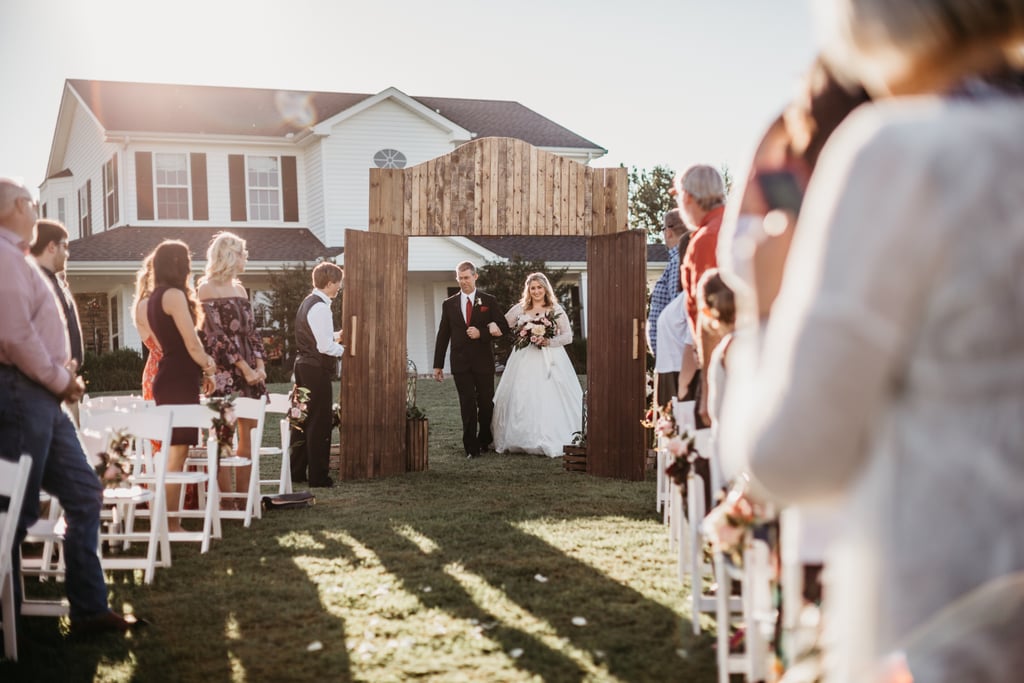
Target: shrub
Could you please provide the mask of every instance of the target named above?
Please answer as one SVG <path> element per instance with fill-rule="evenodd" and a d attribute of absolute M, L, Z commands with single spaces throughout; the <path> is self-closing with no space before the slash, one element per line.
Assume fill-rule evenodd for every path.
<path fill-rule="evenodd" d="M 144 362 L 140 353 L 133 349 L 119 349 L 119 350 L 98 354 L 87 351 L 84 356 L 83 373 L 88 393 L 92 394 L 115 391 L 140 391 Z"/>
<path fill-rule="evenodd" d="M 566 351 L 573 364 L 575 372 L 579 375 L 583 375 L 587 374 L 587 339 L 579 336 L 574 336 L 572 343 L 566 346 Z"/>

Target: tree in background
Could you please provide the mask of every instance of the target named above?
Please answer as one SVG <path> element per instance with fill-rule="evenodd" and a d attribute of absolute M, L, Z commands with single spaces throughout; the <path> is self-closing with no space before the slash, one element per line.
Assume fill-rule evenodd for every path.
<path fill-rule="evenodd" d="M 632 167 L 629 173 L 628 203 L 630 215 L 630 225 L 632 229 L 646 230 L 649 243 L 663 243 L 662 231 L 664 214 L 677 206 L 676 199 L 670 193 L 675 172 L 670 167 L 658 165 L 649 170 Z M 731 173 L 727 165 L 723 164 L 718 168 L 724 179 L 727 197 L 731 191 L 733 180 Z"/>
<path fill-rule="evenodd" d="M 649 170 L 632 167 L 629 173 L 628 203 L 631 228 L 646 231 L 648 242 L 659 243 L 663 241 L 662 233 L 663 217 L 670 210 L 676 207 L 676 202 L 670 191 L 675 173 L 670 167 L 658 165 Z"/>
<path fill-rule="evenodd" d="M 479 278 L 478 283 L 479 288 L 494 296 L 503 308 L 502 315 L 522 298 L 523 284 L 529 274 L 540 271 L 546 275 L 554 290 L 559 302 L 565 310 L 569 320 L 572 324 L 574 339 L 582 339 L 579 328 L 579 312 L 576 310 L 570 295 L 569 284 L 563 282 L 567 269 L 549 269 L 543 260 L 526 261 L 517 253 L 508 262 L 489 262 L 478 268 Z M 496 340 L 496 357 L 503 365 L 511 351 L 510 340 L 504 337 Z"/>

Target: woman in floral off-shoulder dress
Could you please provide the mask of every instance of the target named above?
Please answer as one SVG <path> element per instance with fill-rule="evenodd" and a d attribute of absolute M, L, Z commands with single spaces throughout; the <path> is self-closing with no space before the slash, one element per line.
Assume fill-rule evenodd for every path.
<path fill-rule="evenodd" d="M 200 334 L 205 350 L 216 360 L 215 388 L 211 396 L 222 397 L 234 395 L 240 397 L 257 398 L 266 394 L 265 353 L 261 338 L 256 328 L 253 310 L 247 294 L 237 277 L 244 271 L 248 256 L 245 241 L 230 232 L 221 232 L 216 235 L 208 248 L 205 275 L 199 282 L 198 297 L 204 309 L 203 325 Z M 250 467 L 238 467 L 236 474 L 236 482 L 232 485 L 230 469 L 220 468 L 218 482 L 222 493 L 248 493 Z M 239 418 L 237 426 L 238 442 L 237 457 L 251 457 L 250 430 L 256 426 L 253 420 Z"/>

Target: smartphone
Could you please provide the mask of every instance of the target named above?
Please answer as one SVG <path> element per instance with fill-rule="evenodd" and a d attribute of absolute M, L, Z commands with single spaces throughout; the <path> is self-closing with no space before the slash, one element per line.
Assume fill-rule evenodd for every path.
<path fill-rule="evenodd" d="M 774 171 L 758 173 L 756 177 L 766 203 L 771 210 L 786 210 L 798 215 L 802 203 L 803 192 L 794 174 L 787 170 Z"/>

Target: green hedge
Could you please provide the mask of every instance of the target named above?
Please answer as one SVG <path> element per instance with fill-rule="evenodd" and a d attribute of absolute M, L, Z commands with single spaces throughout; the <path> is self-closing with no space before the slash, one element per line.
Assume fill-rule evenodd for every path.
<path fill-rule="evenodd" d="M 144 367 L 144 362 L 140 353 L 132 349 L 121 349 L 119 350 L 98 354 L 91 352 L 85 352 L 82 374 L 85 380 L 88 393 L 93 394 L 116 391 L 141 391 L 141 380 Z"/>

